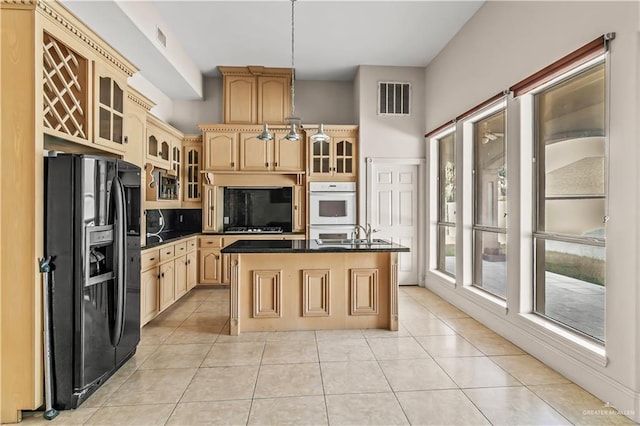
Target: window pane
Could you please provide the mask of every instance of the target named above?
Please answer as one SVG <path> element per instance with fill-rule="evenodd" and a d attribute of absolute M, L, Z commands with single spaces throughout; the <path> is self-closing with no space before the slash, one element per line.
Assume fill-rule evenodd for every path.
<path fill-rule="evenodd" d="M 438 242 L 438 270 L 446 273 L 452 276 L 455 276 L 456 259 L 455 255 L 456 237 L 456 228 L 452 226 L 439 225 Z"/>
<path fill-rule="evenodd" d="M 506 234 L 482 231 L 474 231 L 474 278 L 473 285 L 502 298 L 506 298 Z"/>
<path fill-rule="evenodd" d="M 475 146 L 475 165 L 474 169 L 475 187 L 475 223 L 479 225 L 506 228 L 506 210 L 507 194 L 506 171 L 505 118 L 504 110 L 481 120 L 474 124 Z"/>
<path fill-rule="evenodd" d="M 454 132 L 438 140 L 438 156 L 439 177 L 438 181 L 439 189 L 439 222 L 455 222 L 456 208 L 455 153 L 454 140 Z"/>
<path fill-rule="evenodd" d="M 601 341 L 605 340 L 604 318 L 605 312 L 605 248 L 597 246 L 538 239 L 536 243 L 537 268 L 536 273 L 536 312 Z"/>
<path fill-rule="evenodd" d="M 584 236 L 596 235 L 604 238 L 603 221 L 605 206 L 605 168 L 604 164 L 605 146 L 604 132 L 605 98 L 604 64 L 600 64 L 581 73 L 536 95 L 536 111 L 538 123 L 537 157 L 538 169 L 538 208 L 537 227 L 539 231 Z"/>

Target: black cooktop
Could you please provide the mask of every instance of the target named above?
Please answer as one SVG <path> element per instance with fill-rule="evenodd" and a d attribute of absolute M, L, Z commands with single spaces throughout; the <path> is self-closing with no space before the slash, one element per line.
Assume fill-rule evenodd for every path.
<path fill-rule="evenodd" d="M 268 233 L 270 234 L 283 233 L 283 229 L 281 227 L 269 226 L 263 227 L 230 227 L 225 229 L 224 232 L 227 233 Z"/>

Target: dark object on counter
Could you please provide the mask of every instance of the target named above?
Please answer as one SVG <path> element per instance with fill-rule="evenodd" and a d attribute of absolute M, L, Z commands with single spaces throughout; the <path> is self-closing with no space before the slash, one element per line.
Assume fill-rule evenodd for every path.
<path fill-rule="evenodd" d="M 140 167 L 112 158 L 78 155 L 61 154 L 56 157 L 45 157 L 45 256 L 53 256 L 56 279 L 51 298 L 54 389 L 53 406 L 58 409 L 76 408 L 94 392 L 127 360 L 135 353 L 140 336 Z"/>

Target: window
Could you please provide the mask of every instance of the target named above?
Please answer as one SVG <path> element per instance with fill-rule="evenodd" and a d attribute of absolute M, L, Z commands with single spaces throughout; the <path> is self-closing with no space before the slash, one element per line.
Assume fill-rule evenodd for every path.
<path fill-rule="evenodd" d="M 455 276 L 456 262 L 456 229 L 455 225 L 456 219 L 456 177 L 455 154 L 455 128 L 452 128 L 450 132 L 436 140 L 438 154 L 437 158 L 438 164 L 438 209 L 437 242 L 437 269 L 442 272 L 451 276 Z"/>
<path fill-rule="evenodd" d="M 410 83 L 388 82 L 379 82 L 379 89 L 378 114 L 383 115 L 410 115 Z"/>
<path fill-rule="evenodd" d="M 604 343 L 605 277 L 606 167 L 605 116 L 605 62 L 601 56 L 533 91 L 534 123 L 535 190 L 534 235 L 534 309 L 536 313 Z"/>
<path fill-rule="evenodd" d="M 472 127 L 473 143 L 472 197 L 473 202 L 472 251 L 472 268 L 473 272 L 472 285 L 503 299 L 506 299 L 506 256 L 507 252 L 506 241 L 507 194 L 505 124 L 506 110 L 503 106 L 496 111 L 488 112 L 473 119 Z"/>

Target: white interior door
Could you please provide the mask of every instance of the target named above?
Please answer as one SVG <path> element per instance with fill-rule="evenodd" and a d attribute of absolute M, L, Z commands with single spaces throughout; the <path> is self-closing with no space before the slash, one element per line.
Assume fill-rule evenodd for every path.
<path fill-rule="evenodd" d="M 371 224 L 372 228 L 380 230 L 373 237 L 387 239 L 410 248 L 410 253 L 399 253 L 398 277 L 399 285 L 414 285 L 419 284 L 419 209 L 420 161 L 415 160 L 389 159 L 367 159 L 367 222 Z"/>

